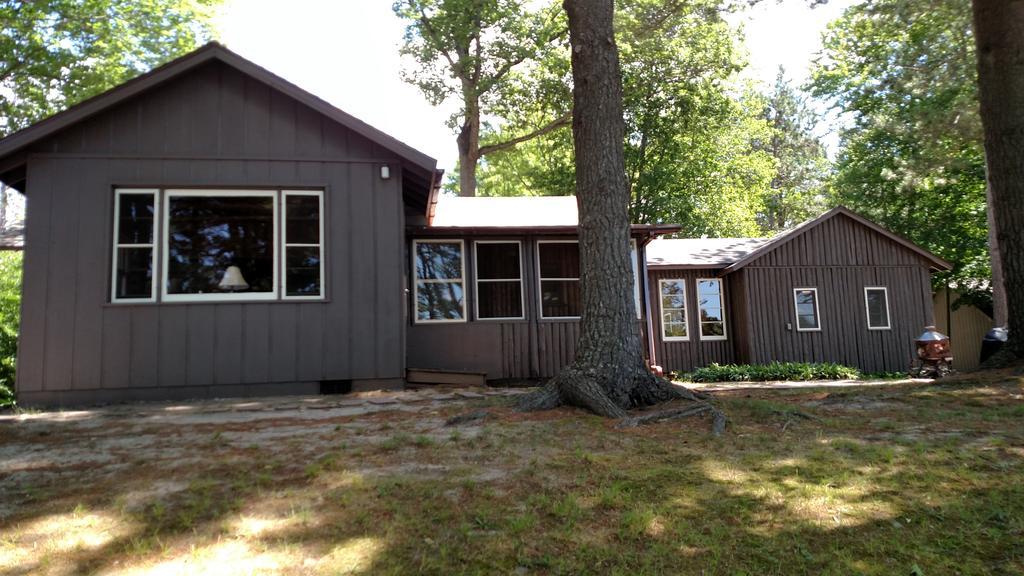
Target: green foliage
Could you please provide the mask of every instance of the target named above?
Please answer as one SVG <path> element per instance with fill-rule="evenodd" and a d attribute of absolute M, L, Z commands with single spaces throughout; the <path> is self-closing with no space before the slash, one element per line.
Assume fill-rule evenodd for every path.
<path fill-rule="evenodd" d="M 716 363 L 696 370 L 690 376 L 690 380 L 696 382 L 733 382 L 833 380 L 856 379 L 861 375 L 857 369 L 833 363 L 817 363 L 774 362 L 764 365 L 720 365 Z"/>
<path fill-rule="evenodd" d="M 807 103 L 807 98 L 786 80 L 784 70 L 780 67 L 774 88 L 764 109 L 763 116 L 772 128 L 771 136 L 763 147 L 777 162 L 777 169 L 766 198 L 764 211 L 758 216 L 761 226 L 765 231 L 775 233 L 792 227 L 825 211 L 830 201 L 827 191 L 827 183 L 831 165 L 826 155 L 824 146 L 813 132 L 820 119 Z"/>
<path fill-rule="evenodd" d="M 99 93 L 175 56 L 189 51 L 211 34 L 207 24 L 217 0 L 0 0 L 0 135 L 12 132 L 79 101 Z"/>
<path fill-rule="evenodd" d="M 961 291 L 978 290 L 990 276 L 985 199 L 985 167 L 977 97 L 974 47 L 969 0 L 882 0 L 853 6 L 830 26 L 825 38 L 823 57 L 813 73 L 813 94 L 831 99 L 853 122 L 842 134 L 843 148 L 838 160 L 834 184 L 839 201 L 938 254 L 956 265 L 950 278 L 937 274 L 936 281 L 952 280 Z"/>
<path fill-rule="evenodd" d="M 737 32 L 722 19 L 722 2 L 710 0 L 668 4 L 659 0 L 627 0 L 617 3 L 616 26 L 623 80 L 626 129 L 625 160 L 632 195 L 631 216 L 636 222 L 670 222 L 682 224 L 685 235 L 757 235 L 760 231 L 756 218 L 775 170 L 775 161 L 759 143 L 770 139 L 770 128 L 761 116 L 766 102 L 751 90 L 737 84 L 735 75 L 744 65 L 738 48 Z M 563 195 L 574 193 L 574 163 L 571 134 L 568 130 L 555 131 L 512 149 L 490 154 L 481 168 L 481 195 Z M 549 70 L 543 77 L 554 79 L 566 76 L 568 53 L 555 51 L 536 70 Z M 491 127 L 490 138 L 500 140 L 522 131 L 511 121 Z M 552 90 L 534 100 L 568 96 Z M 540 104 L 538 109 L 558 109 L 557 104 Z"/>
<path fill-rule="evenodd" d="M 14 391 L 17 343 L 19 326 L 22 270 L 22 253 L 15 251 L 2 251 L 0 255 L 0 407 L 10 406 L 14 404 Z"/>

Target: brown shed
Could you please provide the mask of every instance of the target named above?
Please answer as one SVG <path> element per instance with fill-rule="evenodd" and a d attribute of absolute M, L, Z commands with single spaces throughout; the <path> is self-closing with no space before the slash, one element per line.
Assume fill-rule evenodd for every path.
<path fill-rule="evenodd" d="M 21 131 L 0 140 L 0 180 L 25 193 L 28 200 L 24 261 L 24 290 L 17 379 L 17 396 L 23 404 L 63 404 L 118 400 L 317 392 L 322 389 L 398 386 L 404 381 L 405 327 L 403 280 L 406 217 L 425 219 L 437 179 L 434 160 L 214 43 Z"/>
<path fill-rule="evenodd" d="M 912 359 L 914 337 L 925 326 L 933 323 L 930 271 L 950 269 L 947 262 L 841 206 L 771 239 L 656 240 L 649 249 L 650 299 L 663 306 L 655 324 L 656 343 L 654 360 L 667 370 L 686 371 L 714 362 L 763 363 L 774 361 L 836 362 L 870 371 L 906 371 Z M 665 328 L 681 317 L 682 323 L 675 334 Z M 706 329 L 708 319 L 721 321 L 724 329 L 719 333 L 716 322 Z M 686 291 L 685 306 L 674 292 Z"/>

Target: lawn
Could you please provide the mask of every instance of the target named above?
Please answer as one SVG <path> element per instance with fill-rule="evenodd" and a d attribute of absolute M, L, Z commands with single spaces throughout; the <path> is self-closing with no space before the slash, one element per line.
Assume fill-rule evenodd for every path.
<path fill-rule="evenodd" d="M 157 406 L 101 412 L 31 415 L 0 420 L 0 574 L 147 573 L 274 574 L 862 574 L 1024 574 L 1024 379 L 1008 377 L 936 384 L 716 392 L 715 401 L 731 416 L 725 436 L 710 437 L 708 420 L 670 422 L 622 431 L 611 422 L 569 409 L 526 415 L 513 412 L 502 397 L 381 401 L 367 414 L 341 407 L 312 410 L 285 399 L 253 413 L 224 408 L 203 412 Z M 484 409 L 491 415 L 481 422 L 446 427 L 447 417 Z"/>

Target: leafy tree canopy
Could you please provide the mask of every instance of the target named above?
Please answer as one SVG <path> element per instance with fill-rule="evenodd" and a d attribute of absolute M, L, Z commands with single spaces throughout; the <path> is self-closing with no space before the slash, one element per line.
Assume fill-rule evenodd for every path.
<path fill-rule="evenodd" d="M 208 24 L 215 0 L 0 0 L 0 135 L 10 133 L 77 102 L 110 88 L 173 57 L 189 51 L 211 34 Z"/>
<path fill-rule="evenodd" d="M 834 184 L 838 200 L 956 264 L 950 279 L 963 291 L 984 293 L 990 271 L 987 236 L 984 157 L 978 107 L 970 0 L 878 0 L 852 7 L 827 29 L 823 57 L 813 72 L 812 90 L 815 95 L 827 98 L 850 117 L 851 126 L 842 133 L 842 150 L 838 159 Z"/>

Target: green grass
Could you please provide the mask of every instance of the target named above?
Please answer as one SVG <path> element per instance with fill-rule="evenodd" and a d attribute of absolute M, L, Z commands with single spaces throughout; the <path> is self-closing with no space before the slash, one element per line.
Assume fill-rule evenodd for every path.
<path fill-rule="evenodd" d="M 52 573 L 152 568 L 178 560 L 195 572 L 214 566 L 223 573 L 249 573 L 257 560 L 278 567 L 269 572 L 343 574 L 656 574 L 755 575 L 1024 574 L 1024 388 L 1019 381 L 975 386 L 962 383 L 825 390 L 747 391 L 719 395 L 716 400 L 729 415 L 731 424 L 724 437 L 711 437 L 706 420 L 676 421 L 622 432 L 607 421 L 570 410 L 526 416 L 498 406 L 485 428 L 462 428 L 455 442 L 441 423 L 452 413 L 438 414 L 430 436 L 421 414 L 396 413 L 365 432 L 376 437 L 369 445 L 331 440 L 330 448 L 313 458 L 296 459 L 275 440 L 222 457 L 227 448 L 214 442 L 188 448 L 210 464 L 181 467 L 175 474 L 186 488 L 150 501 L 140 512 L 118 513 L 105 493 L 127 492 L 138 476 L 126 470 L 100 486 L 74 477 L 52 485 L 26 516 L 12 518 L 0 544 L 0 556 L 32 558 L 44 549 Z M 118 544 L 83 552 L 49 545 L 32 531 L 35 519 L 65 512 L 79 521 L 109 513 L 120 519 Z M 79 530 L 70 518 L 55 538 L 66 539 Z"/>

